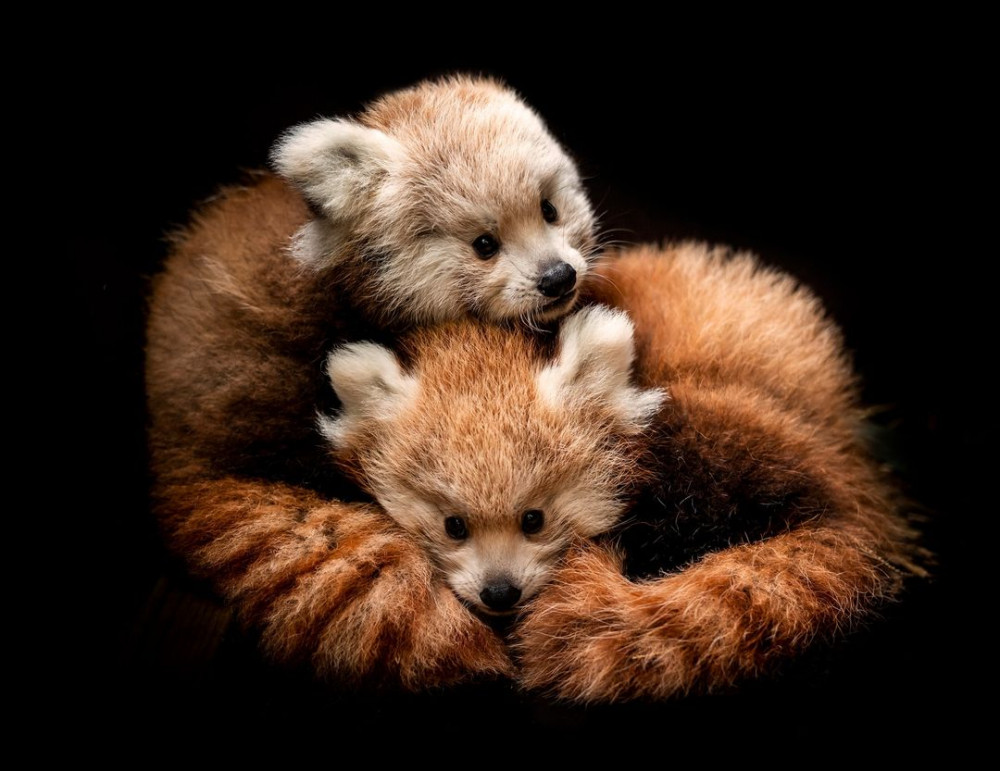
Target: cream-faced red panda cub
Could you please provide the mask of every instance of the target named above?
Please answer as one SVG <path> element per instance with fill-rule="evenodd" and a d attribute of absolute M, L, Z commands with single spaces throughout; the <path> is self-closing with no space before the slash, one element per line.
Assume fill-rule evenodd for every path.
<path fill-rule="evenodd" d="M 355 120 L 321 120 L 291 129 L 273 149 L 276 170 L 298 188 L 317 215 L 297 231 L 292 254 L 304 264 L 336 271 L 354 303 L 386 324 L 441 321 L 471 315 L 490 320 L 542 321 L 558 318 L 571 308 L 595 254 L 594 215 L 574 163 L 533 112 L 511 91 L 491 81 L 455 78 L 388 95 L 371 106 Z"/>
<path fill-rule="evenodd" d="M 465 604 L 486 615 L 518 611 L 511 639 L 521 685 L 574 703 L 656 699 L 726 688 L 772 671 L 815 646 L 836 640 L 900 593 L 905 577 L 919 572 L 912 533 L 900 512 L 898 493 L 864 446 L 864 412 L 838 330 L 811 293 L 746 254 L 733 256 L 695 243 L 659 249 L 640 247 L 619 254 L 598 268 L 605 277 L 588 300 L 614 306 L 592 305 L 563 320 L 554 352 L 522 332 L 462 324 L 417 333 L 407 340 L 403 359 L 374 344 L 356 344 L 333 351 L 326 368 L 345 408 L 319 422 L 343 467 L 433 556 L 436 569 Z"/>
<path fill-rule="evenodd" d="M 567 318 L 561 326 L 555 357 L 539 337 L 482 324 L 462 323 L 416 331 L 405 340 L 406 367 L 391 350 L 373 343 L 355 343 L 332 351 L 326 369 L 343 406 L 337 417 L 320 417 L 320 427 L 344 467 L 396 522 L 427 549 L 450 588 L 470 607 L 486 615 L 510 614 L 542 589 L 572 541 L 594 537 L 614 527 L 646 466 L 641 457 L 644 444 L 635 440 L 659 409 L 665 395 L 660 389 L 637 389 L 631 382 L 633 347 L 631 323 L 625 314 L 594 305 Z"/>
<path fill-rule="evenodd" d="M 154 279 L 148 313 L 146 371 L 155 508 L 168 543 L 194 573 L 208 578 L 247 623 L 263 629 L 265 647 L 280 659 L 310 659 L 319 672 L 360 680 L 387 680 L 415 688 L 509 670 L 507 654 L 493 634 L 451 596 L 420 578 L 430 573 L 426 557 L 361 501 L 356 488 L 335 471 L 315 430 L 314 415 L 337 408 L 336 400 L 320 365 L 331 348 L 355 340 L 389 341 L 415 325 L 468 317 L 533 326 L 568 313 L 588 281 L 596 246 L 594 217 L 574 163 L 533 110 L 513 91 L 494 80 L 457 76 L 419 84 L 378 98 L 355 117 L 319 120 L 292 128 L 276 143 L 272 156 L 277 175 L 263 173 L 222 192 L 195 213 L 187 227 L 175 234 L 164 268 Z M 411 577 L 396 594 L 420 610 L 409 622 L 382 619 L 376 599 L 404 571 Z M 343 565 L 376 571 L 366 594 L 343 597 L 334 585 Z"/>

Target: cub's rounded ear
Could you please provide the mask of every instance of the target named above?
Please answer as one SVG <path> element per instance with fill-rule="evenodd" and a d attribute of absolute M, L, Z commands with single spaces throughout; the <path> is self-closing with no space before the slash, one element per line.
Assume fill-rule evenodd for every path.
<path fill-rule="evenodd" d="M 592 306 L 571 315 L 563 323 L 560 331 L 556 358 L 537 375 L 537 384 L 540 396 L 557 409 L 590 401 L 602 404 L 618 418 L 626 431 L 638 431 L 645 428 L 667 398 L 666 391 L 659 389 L 640 389 L 632 383 L 632 368 L 635 357 L 632 320 L 624 312 L 601 306 Z"/>
<path fill-rule="evenodd" d="M 337 417 L 319 416 L 318 421 L 320 433 L 338 449 L 347 446 L 353 432 L 367 422 L 391 417 L 412 403 L 418 392 L 418 382 L 415 377 L 404 372 L 395 354 L 387 348 L 373 343 L 364 342 L 345 345 L 330 352 L 326 362 L 326 371 L 336 394 L 341 402 L 341 409 Z"/>
<path fill-rule="evenodd" d="M 351 120 L 322 119 L 296 126 L 285 132 L 272 149 L 271 160 L 276 171 L 299 189 L 306 199 L 334 224 L 350 223 L 358 216 L 370 192 L 388 169 L 403 156 L 402 145 L 384 132 L 363 126 Z"/>

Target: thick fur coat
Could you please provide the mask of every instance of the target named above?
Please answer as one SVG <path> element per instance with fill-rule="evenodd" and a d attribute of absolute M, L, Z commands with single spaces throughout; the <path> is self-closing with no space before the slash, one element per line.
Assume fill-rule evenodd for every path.
<path fill-rule="evenodd" d="M 613 701 L 719 690 L 771 672 L 813 647 L 838 640 L 897 597 L 907 577 L 921 573 L 913 531 L 900 511 L 904 500 L 866 447 L 866 415 L 840 333 L 815 296 L 786 275 L 764 267 L 756 257 L 688 242 L 663 248 L 641 247 L 608 258 L 592 299 L 628 311 L 635 323 L 638 385 L 664 387 L 670 395 L 646 440 L 652 481 L 609 539 L 573 550 L 552 583 L 527 608 L 517 632 L 521 683 L 573 701 Z"/>
<path fill-rule="evenodd" d="M 194 574 L 207 578 L 279 661 L 305 662 L 335 682 L 394 685 L 413 690 L 487 677 L 513 677 L 524 687 L 574 701 L 612 701 L 716 689 L 768 671 L 818 642 L 834 638 L 895 596 L 911 563 L 910 535 L 898 513 L 893 489 L 866 453 L 862 436 L 864 415 L 838 332 L 813 296 L 745 255 L 729 256 L 694 243 L 611 255 L 594 274 L 593 221 L 571 164 L 523 105 L 491 86 L 462 83 L 463 99 L 492 105 L 470 136 L 488 148 L 500 141 L 490 117 L 513 111 L 520 141 L 489 161 L 510 171 L 498 183 L 510 216 L 483 214 L 481 202 L 494 194 L 470 174 L 476 152 L 449 154 L 437 133 L 425 133 L 399 116 L 432 115 L 456 103 L 433 90 L 387 101 L 343 131 L 312 124 L 279 143 L 275 163 L 288 181 L 264 174 L 208 203 L 175 238 L 171 255 L 154 285 L 148 325 L 147 379 L 155 506 L 166 539 Z M 349 341 L 374 341 L 398 350 L 403 371 L 442 343 L 406 334 L 415 325 L 472 317 L 547 323 L 571 309 L 580 289 L 585 301 L 625 310 L 635 324 L 635 387 L 670 395 L 648 429 L 629 439 L 640 460 L 634 476 L 614 471 L 627 489 L 613 491 L 621 507 L 604 535 L 584 529 L 520 613 L 509 645 L 442 578 L 440 560 L 375 502 L 379 495 L 356 464 L 347 476 L 332 460 L 315 416 L 339 414 L 342 407 L 323 367 L 328 353 Z M 495 338 L 502 347 L 528 345 L 532 355 L 511 358 L 512 372 L 556 357 L 555 341 L 518 325 Z M 484 410 L 479 442 L 461 445 L 465 463 L 490 459 L 490 411 Z M 446 388 L 479 389 L 474 369 L 449 381 L 422 421 L 450 408 Z M 423 191 L 392 208 L 363 206 L 396 189 Z M 513 174 L 514 166 L 540 156 L 549 160 L 537 174 Z M 559 291 L 552 290 L 552 261 L 572 266 L 559 272 Z M 432 208 L 435 185 L 446 191 L 447 207 Z"/>
<path fill-rule="evenodd" d="M 328 433 L 339 459 L 395 520 L 425 543 L 444 577 L 468 573 L 462 561 L 487 562 L 471 531 L 502 528 L 507 551 L 524 542 L 547 577 L 515 620 L 512 643 L 519 685 L 574 703 L 650 700 L 721 690 L 772 672 L 818 646 L 838 641 L 897 597 L 907 577 L 920 572 L 913 532 L 901 513 L 898 493 L 865 447 L 865 415 L 838 330 L 811 293 L 753 257 L 686 242 L 665 248 L 641 247 L 609 256 L 589 300 L 598 304 L 565 319 L 551 347 L 523 330 L 492 330 L 466 324 L 420 332 L 406 338 L 408 368 L 387 362 L 375 347 L 364 353 L 334 353 L 330 367 L 335 386 L 363 389 L 377 406 L 350 404 Z M 524 510 L 553 512 L 553 525 L 525 535 L 517 531 Z M 443 522 L 457 513 L 471 520 L 469 538 L 448 542 Z M 567 373 L 560 381 L 572 386 L 553 398 L 547 387 L 551 368 Z M 615 306 L 635 318 L 634 349 L 631 325 L 623 329 L 606 306 Z M 474 607 L 477 598 L 459 583 L 455 591 Z M 631 420 L 613 417 L 632 406 Z"/>
<path fill-rule="evenodd" d="M 410 688 L 510 672 L 509 656 L 496 635 L 435 580 L 429 558 L 371 506 L 332 464 L 315 427 L 315 415 L 339 406 L 321 365 L 331 347 L 353 340 L 392 341 L 409 326 L 467 317 L 544 323 L 570 310 L 595 258 L 594 219 L 574 164 L 533 111 L 508 89 L 490 80 L 456 77 L 425 83 L 386 95 L 353 118 L 317 121 L 290 129 L 274 147 L 273 160 L 280 177 L 264 174 L 223 191 L 195 213 L 190 224 L 176 234 L 166 264 L 153 283 L 147 332 L 146 372 L 155 508 L 170 547 L 236 607 L 244 621 L 261 629 L 266 648 L 282 660 L 310 660 L 318 671 L 352 681 L 390 681 Z"/>
<path fill-rule="evenodd" d="M 247 624 L 260 631 L 266 651 L 280 661 L 310 663 L 321 676 L 358 683 L 392 683 L 414 688 L 509 672 L 509 657 L 500 640 L 443 585 L 433 580 L 434 568 L 427 555 L 334 469 L 314 424 L 318 409 L 333 410 L 337 404 L 322 367 L 328 349 L 351 338 L 381 339 L 382 330 L 354 312 L 335 275 L 305 269 L 286 254 L 290 236 L 310 218 L 301 197 L 280 180 L 266 175 L 254 185 L 231 189 L 201 212 L 176 243 L 172 256 L 155 283 L 148 328 L 147 379 L 155 510 L 171 550 L 181 556 L 194 574 L 210 581 Z"/>
<path fill-rule="evenodd" d="M 330 354 L 327 368 L 343 406 L 335 418 L 321 418 L 321 428 L 348 474 L 401 526 L 421 542 L 456 595 L 478 613 L 497 616 L 514 612 L 546 585 L 570 543 L 604 534 L 619 521 L 631 493 L 648 485 L 640 482 L 651 465 L 642 458 L 647 445 L 637 437 L 649 426 L 666 395 L 660 388 L 637 389 L 630 378 L 634 352 L 631 323 L 625 313 L 594 305 L 566 318 L 554 337 L 467 321 L 419 330 L 404 337 L 407 365 L 388 349 L 369 343 L 344 346 Z"/>

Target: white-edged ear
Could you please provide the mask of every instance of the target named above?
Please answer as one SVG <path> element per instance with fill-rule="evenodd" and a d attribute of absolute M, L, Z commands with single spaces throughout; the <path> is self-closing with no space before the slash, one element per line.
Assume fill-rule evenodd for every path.
<path fill-rule="evenodd" d="M 322 119 L 296 126 L 285 132 L 272 149 L 271 160 L 276 171 L 299 189 L 306 198 L 334 224 L 350 223 L 358 216 L 368 197 L 367 192 L 373 189 L 386 170 L 403 156 L 402 145 L 384 132 L 363 126 L 351 120 Z"/>
<path fill-rule="evenodd" d="M 341 409 L 337 417 L 319 416 L 318 423 L 320 432 L 336 448 L 344 448 L 356 428 L 368 421 L 387 417 L 396 413 L 411 403 L 417 394 L 419 380 L 403 371 L 395 354 L 385 346 L 363 342 L 345 345 L 332 351 L 326 359 L 326 372 L 341 403 Z"/>
<path fill-rule="evenodd" d="M 539 394 L 555 408 L 565 407 L 569 403 L 596 401 L 611 409 L 628 431 L 638 431 L 645 427 L 668 397 L 666 391 L 659 389 L 641 389 L 632 384 L 632 367 L 635 356 L 632 321 L 624 312 L 601 306 L 591 306 L 568 317 L 561 326 L 556 359 L 540 371 L 537 377 Z"/>

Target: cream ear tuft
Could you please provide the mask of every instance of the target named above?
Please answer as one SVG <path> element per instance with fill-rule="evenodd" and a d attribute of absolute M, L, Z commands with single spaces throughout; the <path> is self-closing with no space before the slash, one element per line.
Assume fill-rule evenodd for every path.
<path fill-rule="evenodd" d="M 661 389 L 641 389 L 632 384 L 632 370 L 635 354 L 632 321 L 624 312 L 601 306 L 593 306 L 573 314 L 564 321 L 560 333 L 556 359 L 538 374 L 537 383 L 540 395 L 555 408 L 590 401 L 598 402 L 611 409 L 628 430 L 642 430 L 658 411 L 668 394 Z"/>
<path fill-rule="evenodd" d="M 349 120 L 322 119 L 291 128 L 278 140 L 271 152 L 272 163 L 277 172 L 291 183 L 334 224 L 350 223 L 357 218 L 368 196 L 385 172 L 403 156 L 402 146 L 396 140 L 379 130 L 366 127 Z"/>
<path fill-rule="evenodd" d="M 373 343 L 363 342 L 345 345 L 330 352 L 326 362 L 326 372 L 341 403 L 341 409 L 337 417 L 319 416 L 318 423 L 320 433 L 336 447 L 341 448 L 347 445 L 353 432 L 367 422 L 387 418 L 411 404 L 417 394 L 418 380 L 404 372 L 395 354 L 387 348 Z"/>

